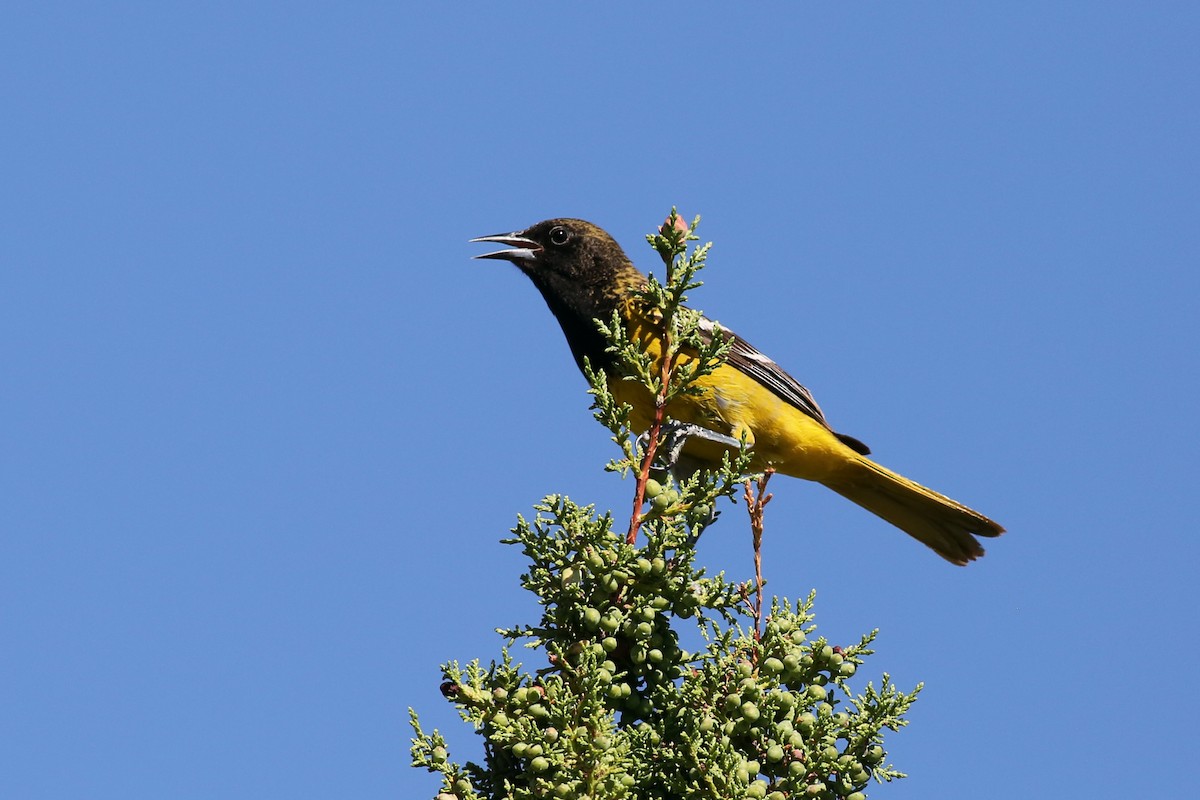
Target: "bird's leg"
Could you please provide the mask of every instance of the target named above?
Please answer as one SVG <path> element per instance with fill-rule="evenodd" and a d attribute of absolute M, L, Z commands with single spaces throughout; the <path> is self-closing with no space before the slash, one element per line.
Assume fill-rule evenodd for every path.
<path fill-rule="evenodd" d="M 659 479 L 668 475 L 677 482 L 681 482 L 703 468 L 705 462 L 684 455 L 683 451 L 689 439 L 695 439 L 713 443 L 733 451 L 739 450 L 742 444 L 740 440 L 716 432 L 695 424 L 671 420 L 663 424 L 661 431 L 662 441 L 657 453 L 657 458 L 651 468 L 651 473 Z M 715 522 L 720 513 L 715 507 L 708 520 L 697 524 L 688 543 L 688 547 L 694 547 L 704 529 Z"/>

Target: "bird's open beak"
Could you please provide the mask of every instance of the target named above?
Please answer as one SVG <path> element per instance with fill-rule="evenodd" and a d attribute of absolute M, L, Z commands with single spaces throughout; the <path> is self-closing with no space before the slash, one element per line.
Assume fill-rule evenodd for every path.
<path fill-rule="evenodd" d="M 502 259 L 514 262 L 533 261 L 542 250 L 541 246 L 534 241 L 515 233 L 510 233 L 473 238 L 469 242 L 486 242 L 506 245 L 511 248 L 478 255 L 473 258 L 486 259 Z"/>

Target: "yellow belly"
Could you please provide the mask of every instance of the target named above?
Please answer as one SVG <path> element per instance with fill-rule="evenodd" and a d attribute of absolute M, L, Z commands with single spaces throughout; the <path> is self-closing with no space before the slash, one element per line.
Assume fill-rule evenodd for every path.
<path fill-rule="evenodd" d="M 735 438 L 745 438 L 752 447 L 755 470 L 770 466 L 785 474 L 809 480 L 826 481 L 848 462 L 856 460 L 858 456 L 838 440 L 827 427 L 782 399 L 734 367 L 722 365 L 713 373 L 698 380 L 696 385 L 704 390 L 701 395 L 679 397 L 667 406 L 667 416 L 672 419 L 701 426 Z M 632 423 L 636 430 L 645 431 L 652 425 L 654 403 L 645 387 L 630 381 L 614 381 L 609 385 L 617 400 L 633 406 Z M 684 451 L 696 457 L 719 460 L 721 448 L 708 443 L 691 443 Z"/>
<path fill-rule="evenodd" d="M 733 366 L 722 364 L 711 374 L 701 378 L 694 384 L 703 390 L 699 395 L 686 395 L 673 400 L 667 408 L 667 417 L 681 422 L 693 423 L 737 439 L 744 437 L 752 447 L 754 470 L 769 466 L 794 477 L 824 482 L 846 466 L 860 460 L 859 455 L 842 443 L 827 426 L 785 401 L 765 387 Z M 633 407 L 631 422 L 639 432 L 648 430 L 653 423 L 654 401 L 647 389 L 636 382 L 610 379 L 610 388 L 617 400 Z M 657 364 L 661 364 L 661 342 L 658 338 L 659 326 L 645 316 L 633 301 L 625 307 L 627 318 L 631 319 L 630 336 Z M 692 441 L 684 452 L 703 459 L 719 460 L 723 450 L 714 444 Z M 679 355 L 679 364 L 697 361 L 695 354 L 686 352 Z"/>

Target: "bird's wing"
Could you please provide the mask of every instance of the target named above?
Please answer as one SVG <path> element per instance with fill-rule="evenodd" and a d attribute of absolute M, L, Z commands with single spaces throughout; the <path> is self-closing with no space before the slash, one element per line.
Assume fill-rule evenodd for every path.
<path fill-rule="evenodd" d="M 833 432 L 819 406 L 809 391 L 776 363 L 734 332 L 721 327 L 719 331 L 733 343 L 726 363 L 742 372 L 767 388 L 783 400 L 819 422 Z M 855 438 L 834 432 L 841 441 L 855 451 L 865 455 L 869 453 L 867 446 Z M 700 321 L 701 336 L 711 337 L 718 326 L 703 316 Z"/>

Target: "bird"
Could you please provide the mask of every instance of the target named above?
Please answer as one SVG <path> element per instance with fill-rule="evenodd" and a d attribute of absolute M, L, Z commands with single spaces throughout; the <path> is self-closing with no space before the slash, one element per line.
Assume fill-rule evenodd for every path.
<path fill-rule="evenodd" d="M 752 465 L 821 484 L 911 535 L 948 561 L 961 567 L 985 554 L 977 537 L 998 537 L 1005 529 L 979 512 L 884 467 L 869 458 L 870 449 L 858 439 L 834 431 L 810 392 L 775 362 L 739 336 L 701 316 L 700 334 L 726 336 L 730 347 L 726 360 L 696 383 L 699 392 L 675 397 L 665 410 L 670 419 L 692 424 L 747 443 L 753 458 Z M 660 325 L 636 294 L 648 281 L 611 235 L 596 225 L 580 219 L 556 217 L 515 232 L 477 237 L 470 242 L 503 244 L 506 248 L 474 257 L 510 261 L 532 281 L 559 324 L 578 368 L 604 369 L 615 398 L 632 406 L 631 427 L 646 431 L 654 418 L 655 398 L 640 383 L 616 379 L 619 366 L 597 321 L 609 322 L 616 312 L 631 340 L 640 342 L 650 356 L 661 359 Z M 701 457 L 717 458 L 716 453 L 701 453 Z"/>

